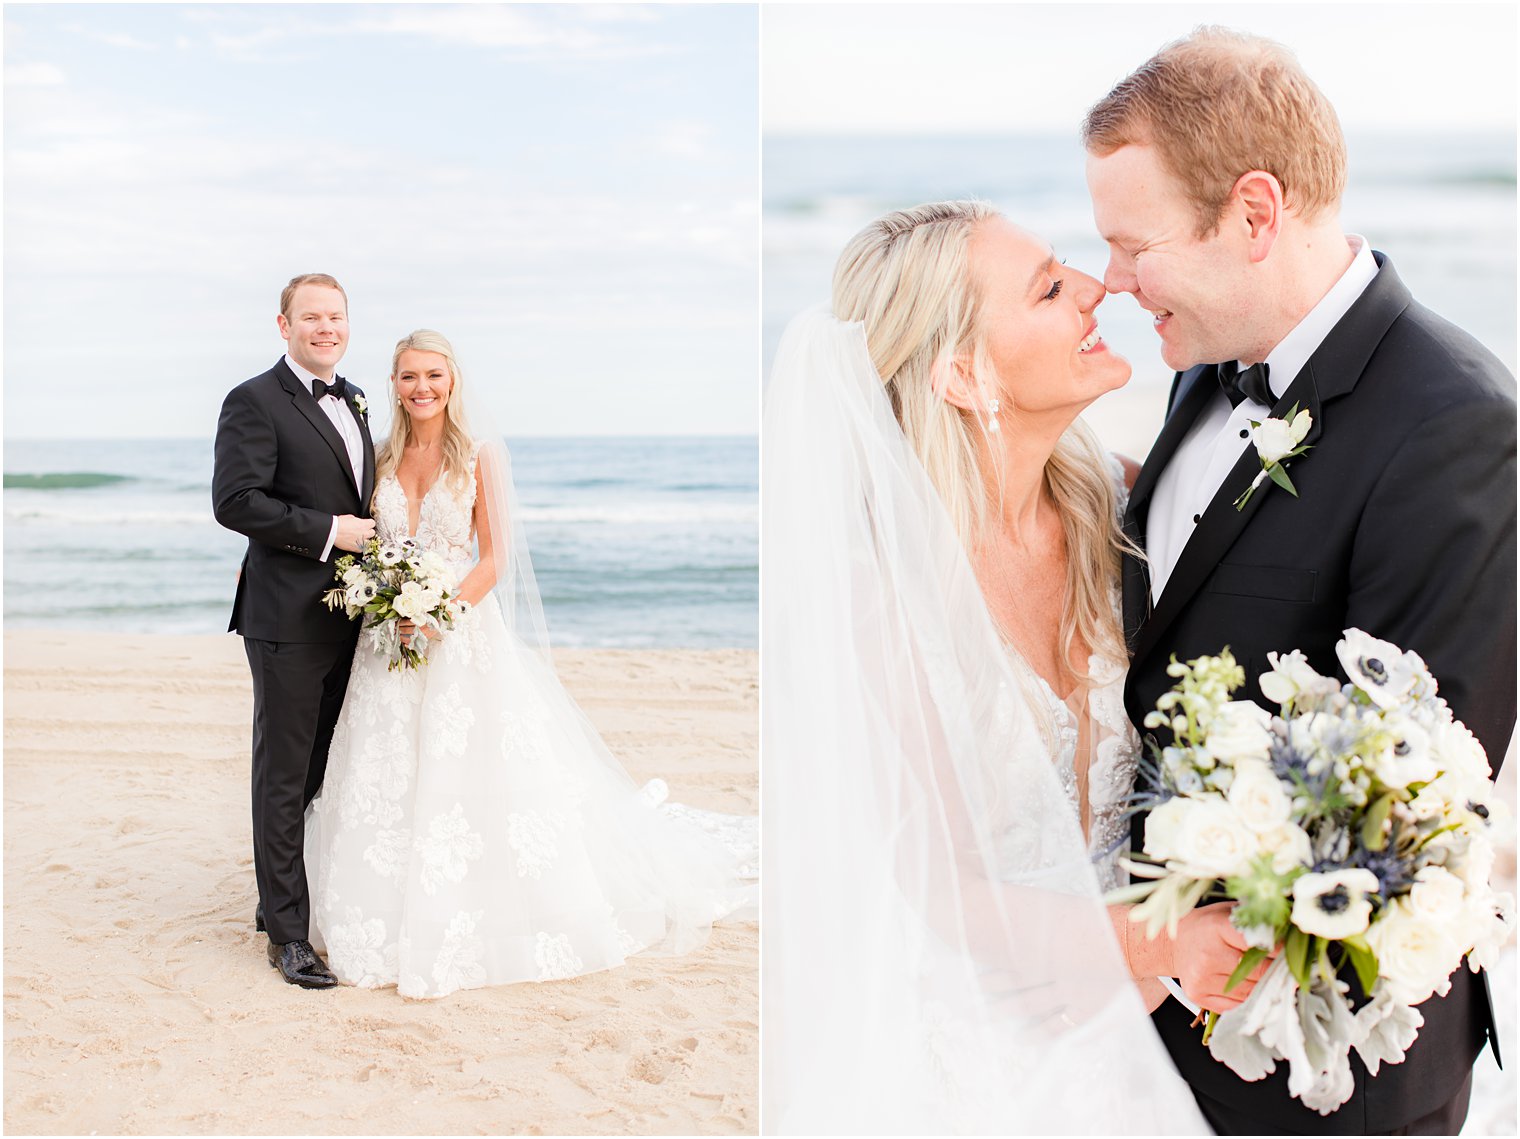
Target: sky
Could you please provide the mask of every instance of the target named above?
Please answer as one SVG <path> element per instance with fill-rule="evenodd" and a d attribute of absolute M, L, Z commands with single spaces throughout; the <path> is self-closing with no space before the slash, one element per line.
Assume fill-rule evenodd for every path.
<path fill-rule="evenodd" d="M 1346 131 L 1515 130 L 1517 8 L 1506 0 L 1496 4 L 1313 3 L 906 5 L 766 5 L 763 16 L 762 111 L 767 134 L 1072 132 L 1092 103 L 1163 44 L 1204 23 L 1219 23 L 1274 38 L 1290 46 L 1336 108 Z"/>
<path fill-rule="evenodd" d="M 751 6 L 573 5 L 4 5 L 4 437 L 210 437 L 226 390 L 272 365 L 284 349 L 275 324 L 280 287 L 298 272 L 333 273 L 350 295 L 351 344 L 338 372 L 383 398 L 394 342 L 417 327 L 433 327 L 451 338 L 474 394 L 484 393 L 508 435 L 753 434 L 758 428 L 758 161 L 757 14 Z"/>

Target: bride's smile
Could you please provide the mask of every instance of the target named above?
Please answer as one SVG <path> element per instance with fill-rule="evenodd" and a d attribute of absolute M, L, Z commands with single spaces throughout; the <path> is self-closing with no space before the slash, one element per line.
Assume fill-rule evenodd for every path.
<path fill-rule="evenodd" d="M 1064 420 L 1105 393 L 1128 382 L 1131 367 L 1125 359 L 1110 351 L 1098 332 L 1096 310 L 1106 297 L 1102 282 L 1058 261 L 1047 244 L 999 216 L 979 223 L 968 247 L 971 272 L 980 296 L 984 342 L 1004 407 L 1028 415 L 1060 410 Z"/>
<path fill-rule="evenodd" d="M 407 350 L 401 354 L 395 378 L 395 388 L 398 400 L 414 421 L 426 421 L 444 413 L 452 387 L 452 378 L 445 359 L 440 353 L 418 350 Z"/>

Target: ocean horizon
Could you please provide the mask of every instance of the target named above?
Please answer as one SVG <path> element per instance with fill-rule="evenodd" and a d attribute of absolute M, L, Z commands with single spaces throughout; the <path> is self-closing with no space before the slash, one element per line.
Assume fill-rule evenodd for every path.
<path fill-rule="evenodd" d="M 1074 131 L 1064 134 L 767 134 L 763 141 L 763 365 L 767 376 L 783 329 L 794 315 L 828 298 L 834 263 L 847 241 L 871 219 L 891 210 L 931 201 L 973 197 L 988 201 L 1022 227 L 1051 242 L 1059 259 L 1090 275 L 1101 278 L 1108 254 L 1095 229 L 1085 182 L 1084 153 Z M 1510 369 L 1516 370 L 1516 136 L 1511 133 L 1388 134 L 1348 131 L 1348 182 L 1341 209 L 1341 225 L 1389 256 L 1417 300 L 1474 335 Z M 1110 296 L 1097 310 L 1105 341 L 1134 367 L 1131 389 L 1162 402 L 1173 374 L 1161 361 L 1150 317 L 1129 296 Z"/>
<path fill-rule="evenodd" d="M 514 476 L 552 642 L 561 647 L 674 648 L 756 647 L 758 643 L 758 439 L 754 436 L 580 436 L 511 438 Z M 212 439 L 17 440 L 4 441 L 4 618 L 8 628 L 48 628 L 138 633 L 211 633 L 225 631 L 246 539 L 216 524 L 211 508 Z"/>

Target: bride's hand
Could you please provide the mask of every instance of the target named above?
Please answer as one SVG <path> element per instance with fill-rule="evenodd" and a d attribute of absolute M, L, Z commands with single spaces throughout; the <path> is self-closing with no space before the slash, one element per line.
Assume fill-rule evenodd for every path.
<path fill-rule="evenodd" d="M 1194 909 L 1181 920 L 1172 949 L 1173 972 L 1187 996 L 1196 1004 L 1206 1009 L 1224 1013 L 1244 1001 L 1280 949 L 1276 949 L 1259 963 L 1249 975 L 1226 993 L 1225 984 L 1249 945 L 1243 934 L 1230 923 L 1228 918 L 1234 903 L 1220 903 Z"/>
<path fill-rule="evenodd" d="M 403 619 L 398 624 L 398 630 L 402 644 L 409 647 L 417 634 L 417 626 L 411 619 Z M 421 631 L 428 639 L 435 640 L 439 639 L 439 634 L 437 630 L 430 626 L 425 628 Z"/>

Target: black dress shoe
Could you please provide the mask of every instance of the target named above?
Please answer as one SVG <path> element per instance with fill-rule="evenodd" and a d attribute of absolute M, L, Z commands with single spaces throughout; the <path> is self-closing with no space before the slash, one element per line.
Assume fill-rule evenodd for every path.
<path fill-rule="evenodd" d="M 315 952 L 307 939 L 280 944 L 269 942 L 267 954 L 270 965 L 281 973 L 286 982 L 310 989 L 324 989 L 336 986 L 338 981 Z"/>
<path fill-rule="evenodd" d="M 255 922 L 256 932 L 265 932 L 266 929 L 263 912 L 262 904 L 261 902 L 256 905 Z"/>

